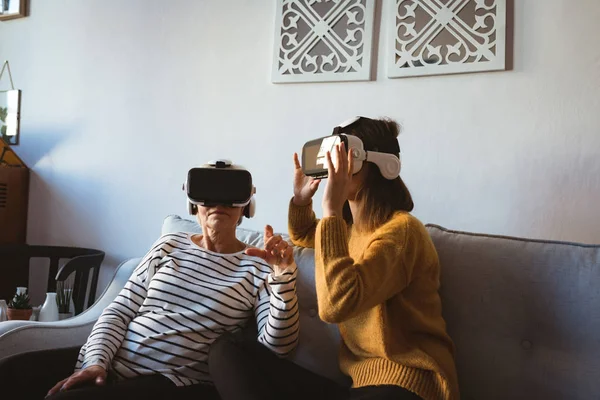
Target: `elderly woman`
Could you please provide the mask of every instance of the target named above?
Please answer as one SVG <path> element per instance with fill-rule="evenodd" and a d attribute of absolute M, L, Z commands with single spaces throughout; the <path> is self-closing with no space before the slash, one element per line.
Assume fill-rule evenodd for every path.
<path fill-rule="evenodd" d="M 239 331 L 255 318 L 258 330 L 258 341 L 279 356 L 286 356 L 296 347 L 299 319 L 295 286 L 296 270 L 291 247 L 279 236 L 275 236 L 270 226 L 265 227 L 265 249 L 250 248 L 236 238 L 236 228 L 251 204 L 232 206 L 218 204 L 204 205 L 190 204 L 190 209 L 203 229 L 201 234 L 176 233 L 162 236 L 143 258 L 120 293 L 103 312 L 80 350 L 74 373 L 51 388 L 47 396 L 51 400 L 68 399 L 159 399 L 171 398 L 200 400 L 218 398 L 208 373 L 207 357 L 210 346 L 221 334 Z"/>

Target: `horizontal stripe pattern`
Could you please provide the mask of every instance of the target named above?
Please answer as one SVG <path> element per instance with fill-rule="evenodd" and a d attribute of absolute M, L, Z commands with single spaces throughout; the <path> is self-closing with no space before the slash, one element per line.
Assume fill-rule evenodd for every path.
<path fill-rule="evenodd" d="M 180 386 L 210 381 L 207 362 L 209 346 L 223 333 L 235 331 L 245 326 L 251 318 L 256 318 L 258 329 L 258 341 L 280 356 L 287 356 L 297 346 L 299 327 L 299 311 L 295 285 L 297 272 L 295 265 L 276 277 L 271 267 L 259 258 L 247 256 L 243 253 L 219 254 L 201 248 L 191 241 L 189 233 L 163 235 L 143 258 L 118 296 L 104 311 L 94 326 L 86 343 L 81 347 L 75 371 L 97 364 L 111 370 L 122 380 L 142 375 L 161 374 Z"/>

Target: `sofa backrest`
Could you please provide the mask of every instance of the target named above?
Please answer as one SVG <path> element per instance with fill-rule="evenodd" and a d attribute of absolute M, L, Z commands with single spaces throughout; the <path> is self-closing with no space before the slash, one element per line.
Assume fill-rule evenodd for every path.
<path fill-rule="evenodd" d="M 600 276 L 600 246 L 550 241 L 542 241 L 453 231 L 428 223 L 427 228 L 437 249 L 441 266 L 441 293 L 444 315 L 449 333 L 456 346 L 456 360 L 462 399 L 594 399 L 600 394 Z M 291 360 L 313 371 L 343 383 L 350 383 L 339 371 L 337 360 L 340 340 L 337 328 L 320 320 L 318 315 L 314 279 L 314 250 L 296 247 L 293 251 L 300 271 L 297 285 L 301 323 L 299 347 Z M 201 232 L 197 223 L 169 215 L 164 221 L 163 233 L 179 231 Z M 258 247 L 262 246 L 262 233 L 239 228 L 236 234 L 240 240 Z"/>
<path fill-rule="evenodd" d="M 441 266 L 441 292 L 444 316 L 451 336 L 456 346 L 456 359 L 462 399 L 594 399 L 600 396 L 600 246 L 548 241 L 543 241 L 451 231 L 435 225 L 427 225 L 439 255 Z"/>

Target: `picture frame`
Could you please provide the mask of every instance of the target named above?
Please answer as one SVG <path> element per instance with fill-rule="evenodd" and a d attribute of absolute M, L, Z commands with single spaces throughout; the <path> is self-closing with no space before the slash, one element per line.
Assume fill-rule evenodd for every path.
<path fill-rule="evenodd" d="M 25 17 L 27 16 L 27 9 L 26 11 L 27 4 L 27 0 L 0 0 L 0 21 L 5 21 Z"/>

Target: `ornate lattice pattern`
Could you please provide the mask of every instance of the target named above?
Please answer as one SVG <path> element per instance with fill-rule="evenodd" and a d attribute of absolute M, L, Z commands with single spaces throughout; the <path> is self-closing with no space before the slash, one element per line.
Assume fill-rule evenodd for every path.
<path fill-rule="evenodd" d="M 388 77 L 396 77 L 468 72 L 505 69 L 506 0 L 392 0 L 393 9 L 390 15 L 392 36 L 390 42 L 393 47 L 388 62 Z"/>
<path fill-rule="evenodd" d="M 277 6 L 274 54 L 272 77 L 273 82 L 298 82 L 364 80 L 370 79 L 374 0 L 278 0 Z"/>

